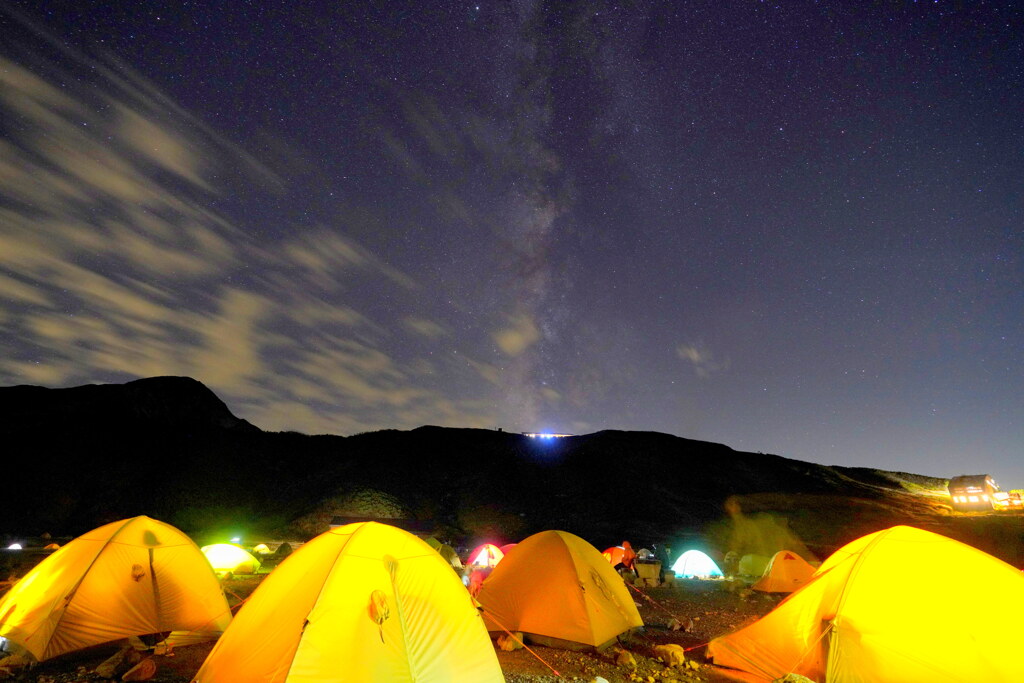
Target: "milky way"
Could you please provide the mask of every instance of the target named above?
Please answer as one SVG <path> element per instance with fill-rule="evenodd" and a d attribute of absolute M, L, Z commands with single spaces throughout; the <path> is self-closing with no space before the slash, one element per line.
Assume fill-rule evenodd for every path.
<path fill-rule="evenodd" d="M 2 10 L 0 61 L 0 383 L 58 387 L 159 375 L 189 375 L 207 384 L 238 414 L 265 429 L 342 434 L 426 424 L 582 433 L 604 429 L 654 430 L 827 464 L 878 467 L 940 476 L 987 471 L 1008 486 L 1024 487 L 1024 87 L 1024 21 L 1014 4 L 928 2 L 865 8 L 856 3 L 387 3 L 375 8 L 334 2 L 203 5 L 183 3 L 13 2 Z"/>

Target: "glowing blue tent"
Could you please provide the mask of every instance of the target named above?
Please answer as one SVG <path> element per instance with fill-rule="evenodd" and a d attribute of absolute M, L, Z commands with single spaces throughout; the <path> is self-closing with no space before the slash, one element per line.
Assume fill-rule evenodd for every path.
<path fill-rule="evenodd" d="M 723 578 L 723 573 L 714 561 L 704 552 L 697 550 L 688 550 L 681 555 L 671 567 L 677 577 L 690 578 Z"/>

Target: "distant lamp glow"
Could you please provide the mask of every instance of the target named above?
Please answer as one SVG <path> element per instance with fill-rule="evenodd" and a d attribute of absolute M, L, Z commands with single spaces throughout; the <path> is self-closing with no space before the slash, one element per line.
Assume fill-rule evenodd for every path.
<path fill-rule="evenodd" d="M 24 549 L 22 545 L 18 543 L 13 543 L 7 547 L 10 550 L 19 550 Z"/>
<path fill-rule="evenodd" d="M 231 539 L 231 543 L 241 543 L 241 538 L 239 537 L 234 537 Z"/>

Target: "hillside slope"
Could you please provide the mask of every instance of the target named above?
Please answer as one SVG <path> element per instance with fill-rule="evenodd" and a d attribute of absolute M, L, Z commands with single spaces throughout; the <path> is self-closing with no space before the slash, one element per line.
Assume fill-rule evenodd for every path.
<path fill-rule="evenodd" d="M 721 551 L 737 543 L 736 528 L 756 529 L 743 542 L 755 550 L 760 536 L 767 547 L 781 534 L 799 539 L 820 558 L 848 540 L 894 524 L 912 524 L 957 537 L 1021 565 L 1021 517 L 952 515 L 940 492 L 944 481 L 910 474 L 818 465 L 771 455 L 734 451 L 726 446 L 656 433 L 608 431 L 550 440 L 497 431 L 427 427 L 406 431 L 388 430 L 348 437 L 264 432 L 236 416 L 203 384 L 187 378 L 162 377 L 122 384 L 56 389 L 23 386 L 0 388 L 0 438 L 11 455 L 0 533 L 74 535 L 109 521 L 141 513 L 163 519 L 197 536 L 243 525 L 251 534 L 316 534 L 334 514 L 406 517 L 432 521 L 443 536 L 468 542 L 487 535 L 511 542 L 540 529 L 565 528 L 601 546 L 629 538 L 640 544 L 670 540 L 712 546 Z"/>

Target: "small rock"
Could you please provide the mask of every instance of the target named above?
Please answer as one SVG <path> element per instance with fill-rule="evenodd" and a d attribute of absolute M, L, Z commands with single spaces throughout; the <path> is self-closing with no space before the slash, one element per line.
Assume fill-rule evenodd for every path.
<path fill-rule="evenodd" d="M 514 634 L 504 634 L 498 637 L 497 642 L 498 647 L 503 651 L 512 651 L 524 648 L 523 647 L 523 635 L 520 631 Z"/>
<path fill-rule="evenodd" d="M 152 658 L 145 658 L 133 667 L 128 670 L 122 677 L 121 681 L 144 681 L 149 680 L 155 676 L 157 668 L 156 664 Z"/>
<path fill-rule="evenodd" d="M 667 644 L 654 646 L 654 652 L 657 658 L 663 663 L 669 666 L 683 666 L 686 662 L 685 651 L 683 647 L 677 644 Z"/>
<path fill-rule="evenodd" d="M 125 671 L 132 665 L 127 662 L 128 653 L 132 650 L 130 646 L 121 649 L 113 655 L 96 667 L 95 674 L 102 678 L 113 679 L 121 672 Z"/>
<path fill-rule="evenodd" d="M 637 664 L 633 654 L 625 650 L 619 650 L 616 655 L 615 660 L 615 664 L 621 667 L 636 668 Z"/>

